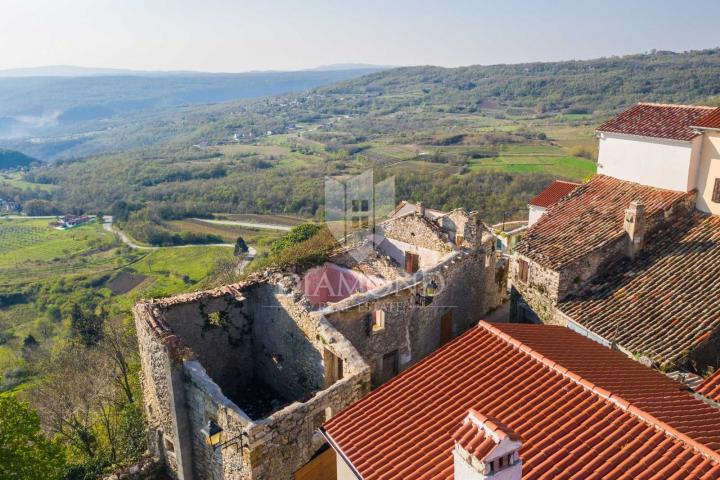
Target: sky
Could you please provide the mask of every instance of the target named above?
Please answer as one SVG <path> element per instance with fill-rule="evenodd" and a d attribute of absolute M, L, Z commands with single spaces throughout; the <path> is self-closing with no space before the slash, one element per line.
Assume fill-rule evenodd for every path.
<path fill-rule="evenodd" d="M 451 67 L 464 65 L 581 59 L 646 52 L 652 49 L 682 51 L 720 46 L 720 1 L 612 0 L 605 1 L 453 0 L 431 1 L 413 0 L 334 0 L 0 0 L 0 69 L 60 65 L 147 70 L 190 70 L 220 72 L 236 72 L 256 70 L 293 70 L 340 63 L 365 63 L 379 65 L 437 65 Z"/>

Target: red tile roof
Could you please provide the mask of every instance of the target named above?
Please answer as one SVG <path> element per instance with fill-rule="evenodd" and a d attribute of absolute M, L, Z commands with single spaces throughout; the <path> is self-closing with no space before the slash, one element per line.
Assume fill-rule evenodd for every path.
<path fill-rule="evenodd" d="M 529 258 L 548 268 L 556 269 L 585 256 L 600 247 L 616 240 L 625 235 L 623 227 L 625 211 L 633 200 L 642 200 L 647 215 L 653 215 L 671 206 L 688 194 L 683 192 L 671 191 L 620 180 L 602 175 L 595 175 L 591 180 L 575 189 L 567 196 L 551 207 L 527 232 L 516 248 L 516 252 Z"/>
<path fill-rule="evenodd" d="M 614 263 L 598 273 L 592 281 L 573 297 L 561 302 L 558 306 L 560 310 L 581 325 L 610 342 L 614 342 L 633 353 L 647 356 L 658 363 L 684 363 L 689 352 L 709 338 L 720 326 L 720 217 L 696 213 L 679 219 L 646 236 L 644 248 L 635 260 L 625 259 Z"/>
<path fill-rule="evenodd" d="M 696 392 L 716 402 L 720 402 L 720 370 L 718 370 L 705 380 L 696 390 Z"/>
<path fill-rule="evenodd" d="M 556 203 L 575 189 L 575 188 L 581 184 L 577 183 L 558 180 L 556 180 L 527 203 L 530 205 L 546 208 Z"/>
<path fill-rule="evenodd" d="M 622 134 L 680 140 L 687 141 L 691 140 L 699 134 L 691 128 L 699 118 L 713 110 L 713 107 L 639 103 L 598 127 L 597 132 L 618 133 Z"/>
<path fill-rule="evenodd" d="M 523 480 L 559 478 L 606 479 L 661 479 L 720 478 L 720 411 L 697 399 L 679 383 L 563 327 L 543 325 L 495 324 L 482 323 L 331 419 L 323 429 L 331 444 L 348 459 L 364 480 L 421 480 L 453 478 L 453 436 L 470 408 L 497 419 L 522 437 Z"/>
<path fill-rule="evenodd" d="M 702 116 L 693 122 L 692 126 L 700 128 L 720 129 L 720 106 Z"/>

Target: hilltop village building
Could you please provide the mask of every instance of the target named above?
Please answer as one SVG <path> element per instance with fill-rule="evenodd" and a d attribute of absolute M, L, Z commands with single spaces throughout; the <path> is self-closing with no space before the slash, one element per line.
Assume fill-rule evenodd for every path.
<path fill-rule="evenodd" d="M 708 399 L 689 391 L 685 385 L 561 326 L 482 323 L 331 419 L 321 430 L 336 454 L 337 480 L 525 480 L 566 478 L 589 479 L 720 479 L 720 409 Z"/>
<path fill-rule="evenodd" d="M 520 322 L 542 322 L 566 326 L 603 344 L 620 350 L 647 364 L 667 370 L 688 370 L 704 374 L 720 366 L 720 179 L 720 108 L 651 104 L 639 104 L 599 127 L 598 174 L 586 183 L 575 188 L 549 208 L 528 231 L 517 247 L 511 270 L 511 319 Z"/>
<path fill-rule="evenodd" d="M 256 479 L 279 480 L 299 478 L 329 451 L 318 428 L 338 412 L 475 325 L 479 316 L 500 305 L 506 297 L 507 265 L 495 252 L 495 242 L 474 211 L 469 213 L 461 209 L 446 213 L 403 202 L 366 240 L 337 249 L 326 262 L 302 272 L 267 271 L 243 283 L 167 299 L 140 302 L 134 310 L 140 349 L 143 394 L 149 426 L 150 448 L 162 460 L 173 477 L 180 479 Z"/>

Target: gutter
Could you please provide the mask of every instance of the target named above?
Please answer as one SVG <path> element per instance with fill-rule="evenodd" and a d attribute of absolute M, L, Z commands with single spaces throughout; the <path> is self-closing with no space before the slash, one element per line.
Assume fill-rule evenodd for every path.
<path fill-rule="evenodd" d="M 362 476 L 357 470 L 352 463 L 339 447 L 329 434 L 324 427 L 320 427 L 319 430 L 320 432 L 330 445 L 345 463 L 349 468 L 358 480 L 363 480 Z"/>

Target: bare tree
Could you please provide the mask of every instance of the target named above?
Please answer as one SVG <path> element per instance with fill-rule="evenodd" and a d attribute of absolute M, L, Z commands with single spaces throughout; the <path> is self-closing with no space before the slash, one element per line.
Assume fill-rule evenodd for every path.
<path fill-rule="evenodd" d="M 104 332 L 104 336 L 99 346 L 100 351 L 107 356 L 113 367 L 113 374 L 115 382 L 125 395 L 128 403 L 134 403 L 134 395 L 131 380 L 131 365 L 137 362 L 137 342 L 135 334 L 131 326 L 124 324 L 122 317 L 113 317 L 107 323 Z"/>
<path fill-rule="evenodd" d="M 114 445 L 117 434 L 117 412 L 118 401 L 114 382 L 112 376 L 113 366 L 108 357 L 95 348 L 88 348 L 78 344 L 71 344 L 60 351 L 47 356 L 41 363 L 42 376 L 35 386 L 28 391 L 27 398 L 38 411 L 43 428 L 50 433 L 59 435 L 90 458 L 96 457 L 100 448 L 97 429 L 98 422 L 111 448 L 111 461 L 114 461 L 115 453 Z"/>

